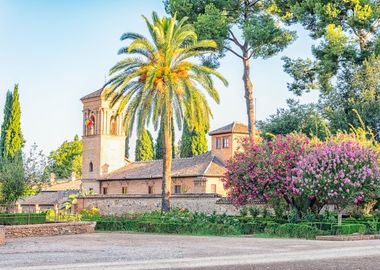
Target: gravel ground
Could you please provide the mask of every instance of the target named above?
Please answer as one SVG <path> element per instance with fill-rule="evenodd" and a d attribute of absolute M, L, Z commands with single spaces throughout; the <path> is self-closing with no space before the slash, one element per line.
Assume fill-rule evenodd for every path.
<path fill-rule="evenodd" d="M 89 269 L 93 270 L 104 269 L 252 269 L 258 270 L 265 269 L 345 269 L 380 269 L 380 240 L 359 241 L 351 242 L 335 242 L 287 239 L 270 239 L 246 237 L 211 237 L 144 234 L 114 233 L 96 233 L 92 234 L 17 239 L 9 239 L 6 246 L 0 247 L 0 269 L 33 269 L 37 270 L 50 269 Z"/>

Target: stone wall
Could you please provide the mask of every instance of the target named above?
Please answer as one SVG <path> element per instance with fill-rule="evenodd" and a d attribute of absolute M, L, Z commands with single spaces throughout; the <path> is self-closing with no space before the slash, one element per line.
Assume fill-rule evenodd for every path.
<path fill-rule="evenodd" d="M 4 226 L 1 226 L 0 224 L 0 246 L 5 244 L 5 231 Z"/>
<path fill-rule="evenodd" d="M 99 209 L 102 215 L 120 215 L 128 213 L 138 213 L 154 211 L 159 211 L 161 208 L 161 199 L 160 195 L 151 194 L 149 195 L 99 195 L 82 197 L 78 198 L 78 202 L 76 206 L 76 211 L 79 212 L 83 209 L 89 209 L 95 207 Z M 239 211 L 231 204 L 222 199 L 220 195 L 214 194 L 183 194 L 179 195 L 173 195 L 171 198 L 171 208 L 185 208 L 195 212 L 213 213 L 214 211 L 219 214 L 237 214 Z"/>
<path fill-rule="evenodd" d="M 62 235 L 75 234 L 90 233 L 94 232 L 96 223 L 94 222 L 70 222 L 66 223 L 50 223 L 30 225 L 21 225 L 5 226 L 5 234 L 6 238 L 34 237 L 41 236 L 47 236 Z"/>

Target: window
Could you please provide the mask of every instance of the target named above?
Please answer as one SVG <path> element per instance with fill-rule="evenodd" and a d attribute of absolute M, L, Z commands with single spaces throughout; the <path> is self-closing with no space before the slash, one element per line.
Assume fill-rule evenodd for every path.
<path fill-rule="evenodd" d="M 93 172 L 93 164 L 91 161 L 89 164 L 89 172 Z"/>
<path fill-rule="evenodd" d="M 108 188 L 107 187 L 103 187 L 103 193 L 102 191 L 103 195 L 107 195 L 108 193 Z"/>
<path fill-rule="evenodd" d="M 125 194 L 123 195 L 128 194 L 128 187 L 122 187 L 122 194 Z"/>
<path fill-rule="evenodd" d="M 216 149 L 221 149 L 221 140 L 222 138 L 221 137 L 217 137 L 216 140 Z"/>
<path fill-rule="evenodd" d="M 148 186 L 148 194 L 153 194 L 154 193 L 153 190 L 153 186 Z"/>
<path fill-rule="evenodd" d="M 230 137 L 226 136 L 224 137 L 223 138 L 223 148 L 228 148 L 229 146 L 229 138 Z"/>
<path fill-rule="evenodd" d="M 117 135 L 117 124 L 116 117 L 112 116 L 110 122 L 110 131 L 111 135 Z"/>
<path fill-rule="evenodd" d="M 175 185 L 175 192 L 176 194 L 180 194 L 181 192 L 181 185 Z"/>
<path fill-rule="evenodd" d="M 216 184 L 211 184 L 211 193 L 216 193 Z"/>

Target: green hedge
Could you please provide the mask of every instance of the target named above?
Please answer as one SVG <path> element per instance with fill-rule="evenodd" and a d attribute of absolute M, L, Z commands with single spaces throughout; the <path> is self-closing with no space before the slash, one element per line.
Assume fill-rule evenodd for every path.
<path fill-rule="evenodd" d="M 366 233 L 367 229 L 366 225 L 364 224 L 342 224 L 341 226 L 337 226 L 339 225 L 334 226 L 334 233 L 338 235 L 347 235 L 355 233 L 359 233 L 362 234 Z"/>
<path fill-rule="evenodd" d="M 41 224 L 46 222 L 46 214 L 44 213 L 0 213 L 0 225 L 16 225 L 37 224 Z"/>

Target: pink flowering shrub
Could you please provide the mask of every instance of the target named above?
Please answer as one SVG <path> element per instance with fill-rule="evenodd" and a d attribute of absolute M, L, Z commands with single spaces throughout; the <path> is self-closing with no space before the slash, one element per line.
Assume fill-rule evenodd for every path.
<path fill-rule="evenodd" d="M 345 141 L 338 143 L 334 142 L 326 143 L 317 146 L 307 155 L 303 157 L 298 161 L 297 166 L 294 170 L 295 176 L 293 177 L 294 191 L 296 194 L 303 195 L 315 199 L 320 206 L 327 204 L 334 204 L 340 209 L 353 204 L 359 204 L 374 197 L 379 191 L 380 172 L 377 162 L 378 156 L 374 151 L 357 143 L 350 141 Z"/>
<path fill-rule="evenodd" d="M 279 135 L 275 137 L 270 141 L 265 140 L 259 143 L 251 143 L 247 141 L 243 142 L 243 151 L 236 153 L 234 157 L 227 164 L 227 171 L 224 184 L 228 192 L 228 197 L 234 204 L 238 206 L 250 201 L 255 200 L 266 202 L 273 198 L 279 198 L 283 199 L 290 205 L 294 205 L 294 188 L 292 178 L 292 173 L 300 159 L 302 158 L 310 147 L 310 140 L 304 135 L 291 134 L 285 136 Z"/>

